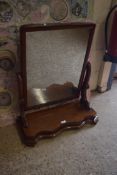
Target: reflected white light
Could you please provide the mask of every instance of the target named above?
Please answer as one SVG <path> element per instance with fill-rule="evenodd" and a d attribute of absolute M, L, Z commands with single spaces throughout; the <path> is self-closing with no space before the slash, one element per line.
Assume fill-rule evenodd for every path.
<path fill-rule="evenodd" d="M 36 101 L 40 103 L 46 103 L 46 99 L 45 101 L 44 96 L 42 93 L 44 91 L 46 91 L 46 89 L 38 89 L 34 88 L 32 91 L 32 93 L 34 96 Z"/>

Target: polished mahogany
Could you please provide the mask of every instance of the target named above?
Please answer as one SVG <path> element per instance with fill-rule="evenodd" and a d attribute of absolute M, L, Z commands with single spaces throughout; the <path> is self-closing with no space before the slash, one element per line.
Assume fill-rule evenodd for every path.
<path fill-rule="evenodd" d="M 56 136 L 60 132 L 66 129 L 79 128 L 87 123 L 91 123 L 96 124 L 98 120 L 96 113 L 91 107 L 87 99 L 87 90 L 89 87 L 89 81 L 91 70 L 91 65 L 88 61 L 90 51 L 93 37 L 95 29 L 95 24 L 91 22 L 82 22 L 78 23 L 74 22 L 75 23 L 63 23 L 51 24 L 31 25 L 27 25 L 21 26 L 20 31 L 20 51 L 21 67 L 21 71 L 18 75 L 19 88 L 20 96 L 20 101 L 21 115 L 18 121 L 19 125 L 24 137 L 24 141 L 27 145 L 32 146 L 40 139 L 50 137 Z M 39 105 L 32 105 L 28 106 L 28 102 L 27 75 L 26 67 L 27 63 L 26 48 L 26 38 L 28 32 L 47 31 L 61 30 L 74 29 L 78 28 L 84 28 L 89 31 L 89 34 L 87 43 L 87 47 L 84 59 L 84 61 L 79 82 L 78 87 L 76 87 L 70 83 L 61 85 L 55 85 L 53 84 L 45 90 L 39 89 L 40 94 L 39 95 L 44 98 L 44 103 L 39 102 Z"/>

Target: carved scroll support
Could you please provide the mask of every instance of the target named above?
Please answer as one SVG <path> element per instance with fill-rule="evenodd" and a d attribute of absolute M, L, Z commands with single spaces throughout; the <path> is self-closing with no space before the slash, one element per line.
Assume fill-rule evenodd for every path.
<path fill-rule="evenodd" d="M 91 65 L 89 61 L 86 66 L 86 68 L 84 76 L 83 84 L 81 90 L 81 96 L 80 103 L 85 109 L 90 110 L 90 105 L 87 99 L 87 89 L 89 89 L 89 81 L 91 73 Z"/>
<path fill-rule="evenodd" d="M 20 106 L 21 112 L 21 121 L 24 127 L 28 127 L 28 121 L 26 120 L 24 106 L 24 101 L 23 92 L 23 88 L 22 84 L 23 84 L 22 78 L 20 73 L 18 73 L 17 76 L 18 81 L 19 95 Z"/>

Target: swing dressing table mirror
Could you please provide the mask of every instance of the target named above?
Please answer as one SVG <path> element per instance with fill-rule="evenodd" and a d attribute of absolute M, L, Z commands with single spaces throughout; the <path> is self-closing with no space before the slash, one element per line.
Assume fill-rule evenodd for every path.
<path fill-rule="evenodd" d="M 95 24 L 90 22 L 85 23 L 60 23 L 56 24 L 34 25 L 27 25 L 21 26 L 20 31 L 20 49 L 21 67 L 21 71 L 18 75 L 19 88 L 20 92 L 20 105 L 21 109 L 20 126 L 24 136 L 24 140 L 27 145 L 31 146 L 35 144 L 39 139 L 48 137 L 52 137 L 56 135 L 61 131 L 66 129 L 79 128 L 87 123 L 97 123 L 98 118 L 95 111 L 91 108 L 87 99 L 87 92 L 91 69 L 91 65 L 88 61 L 91 45 L 95 28 Z"/>

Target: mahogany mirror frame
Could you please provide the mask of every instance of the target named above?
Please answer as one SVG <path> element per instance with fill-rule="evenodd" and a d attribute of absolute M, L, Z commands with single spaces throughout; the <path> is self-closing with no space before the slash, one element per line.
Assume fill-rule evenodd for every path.
<path fill-rule="evenodd" d="M 52 24 L 38 25 L 32 24 L 34 25 L 25 25 L 21 26 L 20 31 L 20 55 L 21 67 L 21 71 L 20 76 L 21 76 L 20 80 L 22 81 L 22 92 L 20 93 L 23 98 L 24 103 L 23 106 L 24 110 L 28 110 L 41 108 L 41 107 L 45 106 L 52 105 L 67 101 L 72 100 L 72 98 L 64 99 L 56 102 L 52 102 L 45 104 L 32 106 L 28 106 L 27 103 L 27 82 L 26 65 L 26 34 L 27 32 L 44 31 L 55 30 L 59 30 L 63 29 L 66 30 L 68 29 L 83 28 L 89 29 L 89 35 L 87 47 L 85 56 L 84 61 L 84 62 L 81 74 L 78 86 L 78 95 L 75 97 L 73 98 L 79 98 L 80 93 L 82 86 L 84 73 L 85 73 L 86 66 L 88 59 L 90 51 L 92 40 L 95 28 L 95 25 L 96 24 L 87 22 L 88 23 L 83 22 L 85 23 L 68 23 Z"/>
<path fill-rule="evenodd" d="M 20 56 L 21 72 L 17 74 L 18 78 L 19 86 L 20 100 L 21 118 L 20 116 L 21 122 L 21 127 L 23 131 L 23 133 L 25 137 L 24 141 L 27 145 L 31 146 L 35 144 L 39 138 L 43 138 L 55 136 L 60 130 L 67 128 L 78 128 L 83 125 L 83 122 L 87 123 L 88 122 L 97 123 L 98 119 L 96 115 L 96 112 L 91 108 L 87 99 L 87 90 L 89 86 L 89 84 L 88 86 L 91 70 L 91 65 L 88 61 L 89 56 L 92 42 L 96 25 L 92 22 L 74 22 L 70 23 L 63 23 L 49 24 L 51 23 L 43 24 L 34 24 L 24 25 L 20 27 Z M 89 30 L 89 34 L 88 38 L 87 47 L 86 51 L 83 65 L 79 82 L 77 92 L 77 96 L 73 98 L 64 99 L 56 102 L 53 102 L 41 105 L 32 106 L 28 106 L 27 103 L 27 84 L 26 63 L 26 32 L 43 31 L 58 30 L 65 29 L 63 30 L 72 29 L 76 29 L 78 28 L 86 28 L 86 30 Z M 69 103 L 65 110 L 62 111 L 64 111 L 70 108 L 70 103 L 74 100 L 78 100 L 81 106 L 79 111 L 85 115 L 85 117 L 84 117 L 79 114 L 81 119 L 77 119 L 79 120 L 75 122 L 62 123 L 63 121 L 67 121 L 64 118 L 60 125 L 57 129 L 56 125 L 54 129 L 54 120 L 53 123 L 53 130 L 44 130 L 46 129 L 40 131 L 38 126 L 34 124 L 32 131 L 28 123 L 31 123 L 28 121 L 28 116 L 30 119 L 29 120 L 34 121 L 30 117 L 36 116 L 40 115 L 40 113 L 35 111 L 40 111 L 42 115 L 46 115 L 44 113 L 48 112 L 49 114 L 49 110 L 44 110 L 50 106 L 58 106 L 58 109 L 61 103 Z M 32 115 L 32 116 L 25 115 L 28 111 L 30 114 L 30 110 Z M 51 107 L 50 112 L 53 116 L 53 112 Z M 37 127 L 36 131 L 35 126 Z"/>

